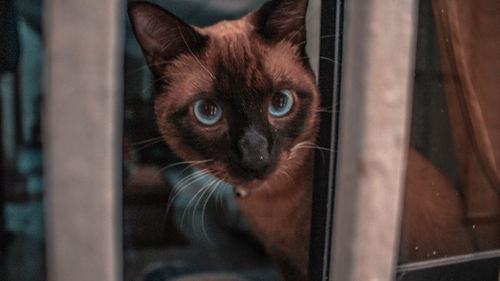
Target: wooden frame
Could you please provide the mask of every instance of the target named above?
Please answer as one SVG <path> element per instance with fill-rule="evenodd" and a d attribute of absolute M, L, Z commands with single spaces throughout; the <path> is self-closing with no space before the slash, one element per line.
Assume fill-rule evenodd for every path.
<path fill-rule="evenodd" d="M 116 0 L 50 0 L 45 2 L 45 18 L 44 31 L 47 49 L 46 69 L 46 93 L 44 122 L 44 142 L 46 186 L 45 200 L 46 208 L 47 266 L 48 280 L 60 281 L 71 280 L 92 280 L 113 281 L 120 280 L 122 275 L 121 211 L 120 184 L 121 178 L 120 127 L 121 121 L 122 49 L 122 37 L 124 2 Z"/>
<path fill-rule="evenodd" d="M 334 200 L 334 208 L 330 202 L 324 210 L 326 224 L 333 217 L 333 229 L 330 240 L 332 247 L 325 243 L 324 248 L 330 251 L 329 270 L 322 269 L 322 280 L 392 280 L 395 276 L 396 256 L 399 238 L 399 219 L 401 211 L 405 158 L 408 143 L 411 91 L 416 23 L 416 1 L 403 1 L 372 0 L 368 1 L 350 1 L 345 4 L 345 22 L 342 67 L 341 103 L 340 122 L 333 118 L 333 131 L 338 130 L 335 124 L 340 124 L 338 148 L 338 168 L 334 158 L 330 158 L 328 172 L 335 171 L 338 176 L 328 175 L 327 200 Z M 337 152 L 335 138 L 330 138 L 330 148 Z M 315 195 L 320 187 L 317 180 Z M 333 108 L 337 109 L 336 104 L 332 102 Z M 338 3 L 335 7 L 342 8 Z M 337 93 L 335 101 L 339 100 Z M 311 241 L 317 241 L 313 236 Z M 324 173 L 325 169 L 319 169 Z"/>

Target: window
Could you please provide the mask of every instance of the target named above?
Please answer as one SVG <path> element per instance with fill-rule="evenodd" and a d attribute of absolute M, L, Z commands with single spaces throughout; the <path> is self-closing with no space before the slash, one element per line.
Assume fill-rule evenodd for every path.
<path fill-rule="evenodd" d="M 500 101 L 499 85 L 500 7 L 497 0 L 484 0 L 461 3 L 445 0 L 371 0 L 365 1 L 309 0 L 308 51 L 319 82 L 321 94 L 321 125 L 316 154 L 308 280 L 439 280 L 448 281 L 473 280 L 498 281 L 500 265 L 500 191 L 499 155 Z M 152 280 L 166 278 L 171 272 L 197 274 L 216 269 L 221 281 L 236 276 L 254 280 L 280 280 L 279 272 L 252 236 L 232 200 L 232 190 L 222 186 L 211 193 L 202 188 L 214 178 L 187 176 L 198 172 L 174 155 L 163 142 L 153 121 L 152 100 L 155 81 L 148 71 L 125 15 L 125 2 L 113 0 L 88 1 L 48 0 L 42 3 L 0 0 L 0 45 L 1 141 L 0 222 L 0 280 Z M 261 5 L 265 0 L 231 1 L 155 1 L 189 23 L 204 26 L 222 19 L 237 18 Z M 186 192 L 175 195 L 170 191 L 181 188 Z"/>
<path fill-rule="evenodd" d="M 495 103 L 494 79 L 476 73 L 498 65 L 493 46 L 498 34 L 491 31 L 499 17 L 492 4 L 487 1 L 472 4 L 466 7 L 443 1 L 420 1 L 418 9 L 418 24 L 411 132 L 401 229 L 401 246 L 393 248 L 394 221 L 398 190 L 377 186 L 384 182 L 376 177 L 384 173 L 384 160 L 391 159 L 400 147 L 396 142 L 380 159 L 376 158 L 384 149 L 384 143 L 405 126 L 395 120 L 404 119 L 405 114 L 396 117 L 404 103 L 402 90 L 398 98 L 391 99 L 385 86 L 391 82 L 395 86 L 406 74 L 398 73 L 388 74 L 383 71 L 403 70 L 405 56 L 398 57 L 405 49 L 408 38 L 399 33 L 398 40 L 376 41 L 385 35 L 376 32 L 383 26 L 389 38 L 404 30 L 410 33 L 417 23 L 405 21 L 412 18 L 412 7 L 399 3 L 396 7 L 375 1 L 361 6 L 354 2 L 347 3 L 344 51 L 340 117 L 340 147 L 336 150 L 340 160 L 330 162 L 330 167 L 337 167 L 337 180 L 330 179 L 330 185 L 335 185 L 335 207 L 321 207 L 326 213 L 320 218 L 327 220 L 334 208 L 333 261 L 329 276 L 335 280 L 387 280 L 392 276 L 389 255 L 399 250 L 400 257 L 397 276 L 398 280 L 498 280 L 498 274 L 498 220 L 496 212 L 498 196 L 494 161 L 495 149 L 487 149 L 496 142 L 494 124 L 499 117 L 489 108 Z M 363 164 L 363 152 L 370 161 L 370 169 L 375 167 L 376 174 L 369 174 Z M 311 273 L 319 280 L 329 268 L 327 264 Z M 375 60 L 384 54 L 392 54 L 382 63 Z M 391 171 L 395 174 L 402 172 L 399 162 Z M 408 11 L 404 19 L 395 20 L 398 26 L 390 21 Z M 472 37 L 480 43 L 476 48 L 470 41 Z M 377 107 L 371 96 L 376 96 L 380 103 Z M 378 84 L 369 79 L 370 75 L 378 78 Z M 400 74 L 399 81 L 387 81 Z M 379 122 L 393 113 L 393 119 Z M 392 103 L 392 107 L 384 108 L 384 102 Z M 391 175 L 386 173 L 385 180 L 390 180 Z M 412 71 L 411 65 L 403 71 Z M 399 158 L 392 158 L 393 165 Z M 393 62 L 393 67 L 384 68 Z M 385 139 L 376 141 L 382 135 Z"/>
<path fill-rule="evenodd" d="M 493 47 L 498 40 L 498 32 L 492 31 L 499 21 L 498 4 L 491 1 L 482 1 L 461 5 L 448 1 L 420 1 L 415 72 L 415 81 L 413 89 L 413 114 L 407 172 L 407 179 L 400 252 L 402 256 L 399 269 L 399 280 L 497 280 L 500 255 L 499 210 L 499 175 L 495 160 L 498 156 L 498 150 L 494 148 L 499 142 L 496 123 L 500 116 L 497 110 L 499 100 L 495 89 L 498 82 L 487 73 L 493 73 L 499 62 L 497 48 Z M 425 247 L 419 247 L 419 239 L 429 241 Z M 411 223 L 419 226 L 414 230 L 408 230 Z M 431 212 L 435 212 L 433 217 L 428 220 Z"/>

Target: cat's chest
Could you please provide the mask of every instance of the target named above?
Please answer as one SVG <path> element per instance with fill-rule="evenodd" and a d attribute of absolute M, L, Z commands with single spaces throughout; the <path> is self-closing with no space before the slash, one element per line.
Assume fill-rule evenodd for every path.
<path fill-rule="evenodd" d="M 309 231 L 310 219 L 310 208 L 312 193 L 310 183 L 302 181 L 303 182 L 288 182 L 289 189 L 281 192 L 280 194 L 271 194 L 263 192 L 250 192 L 246 198 L 236 198 L 236 203 L 249 222 L 255 234 L 260 237 L 265 239 L 266 243 L 277 244 L 287 243 L 297 238 L 297 233 L 305 233 Z"/>
<path fill-rule="evenodd" d="M 284 258 L 287 264 L 291 265 L 304 274 L 307 272 L 309 242 L 312 192 L 312 187 L 310 182 L 304 183 L 291 182 L 289 193 L 285 192 L 285 194 L 270 196 L 258 193 L 250 194 L 244 198 L 236 198 L 236 202 L 238 206 L 247 219 L 254 233 L 263 243 L 268 252 L 279 260 Z"/>

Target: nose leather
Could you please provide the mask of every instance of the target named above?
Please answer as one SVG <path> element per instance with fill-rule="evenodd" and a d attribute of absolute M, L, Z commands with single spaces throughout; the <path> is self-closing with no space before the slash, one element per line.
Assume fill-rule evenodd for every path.
<path fill-rule="evenodd" d="M 262 174 L 268 166 L 270 160 L 268 148 L 268 142 L 266 138 L 254 129 L 248 129 L 241 138 L 238 142 L 238 147 L 240 151 L 241 155 L 241 161 L 240 163 L 241 167 L 253 173 Z"/>

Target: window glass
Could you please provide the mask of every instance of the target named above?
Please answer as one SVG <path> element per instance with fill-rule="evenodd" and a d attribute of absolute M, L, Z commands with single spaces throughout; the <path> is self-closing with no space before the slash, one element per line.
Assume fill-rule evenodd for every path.
<path fill-rule="evenodd" d="M 399 264 L 491 250 L 500 248 L 500 84 L 498 77 L 500 68 L 500 2 L 492 0 L 471 1 L 421 0 L 419 10 L 412 124 L 406 181 Z"/>

